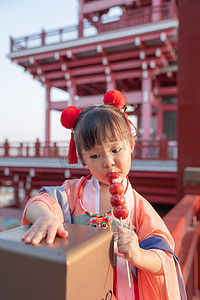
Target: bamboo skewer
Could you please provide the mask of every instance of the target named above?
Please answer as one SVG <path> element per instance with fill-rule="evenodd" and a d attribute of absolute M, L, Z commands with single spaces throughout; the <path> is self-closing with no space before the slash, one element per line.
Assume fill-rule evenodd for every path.
<path fill-rule="evenodd" d="M 129 260 L 125 259 L 126 263 L 127 272 L 128 280 L 129 288 L 131 288 L 131 284 L 130 275 L 128 261 Z M 120 218 L 121 224 L 121 228 L 123 228 L 123 225 L 122 218 Z"/>

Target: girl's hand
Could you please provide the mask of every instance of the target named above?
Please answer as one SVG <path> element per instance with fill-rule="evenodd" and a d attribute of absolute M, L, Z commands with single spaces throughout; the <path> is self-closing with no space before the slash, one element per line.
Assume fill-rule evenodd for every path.
<path fill-rule="evenodd" d="M 22 239 L 25 243 L 34 245 L 38 245 L 41 241 L 42 239 L 46 237 L 46 242 L 47 244 L 51 244 L 54 242 L 56 235 L 61 236 L 59 237 L 65 238 L 68 236 L 68 232 L 64 229 L 63 223 L 52 214 L 49 214 L 44 216 L 40 216 L 34 223 L 29 230 L 28 230 L 23 234 Z"/>
<path fill-rule="evenodd" d="M 139 243 L 137 234 L 133 231 L 126 228 L 122 228 L 118 227 L 118 242 L 117 244 L 118 248 L 118 252 L 124 255 L 125 259 L 126 259 L 135 265 L 138 265 L 140 259 L 141 253 L 141 248 L 139 247 Z"/>
<path fill-rule="evenodd" d="M 140 248 L 137 234 L 133 231 L 126 228 L 118 228 L 118 252 L 124 255 L 125 259 L 126 259 L 132 264 L 140 269 L 145 271 L 150 272 L 156 275 L 163 275 L 163 268 L 161 259 L 157 253 L 151 250 L 145 250 Z"/>

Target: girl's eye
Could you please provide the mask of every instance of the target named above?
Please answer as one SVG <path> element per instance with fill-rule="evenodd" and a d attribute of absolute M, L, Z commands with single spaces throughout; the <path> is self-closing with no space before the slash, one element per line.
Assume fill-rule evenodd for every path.
<path fill-rule="evenodd" d="M 99 157 L 99 155 L 97 154 L 95 154 L 89 157 L 92 159 L 95 159 Z"/>
<path fill-rule="evenodd" d="M 122 149 L 120 148 L 112 150 L 113 153 L 117 153 Z"/>

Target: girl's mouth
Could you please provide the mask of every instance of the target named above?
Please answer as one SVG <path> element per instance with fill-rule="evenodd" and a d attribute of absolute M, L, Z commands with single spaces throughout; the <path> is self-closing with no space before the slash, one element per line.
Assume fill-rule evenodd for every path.
<path fill-rule="evenodd" d="M 107 178 L 109 182 L 109 183 L 120 182 L 122 181 L 122 177 L 120 173 L 118 172 L 110 172 L 107 174 Z"/>

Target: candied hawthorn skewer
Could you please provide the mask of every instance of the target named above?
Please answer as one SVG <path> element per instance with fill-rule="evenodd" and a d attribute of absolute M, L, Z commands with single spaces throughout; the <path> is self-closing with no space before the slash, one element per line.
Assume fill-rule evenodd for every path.
<path fill-rule="evenodd" d="M 115 183 L 111 183 L 109 189 L 109 191 L 112 195 L 117 194 L 122 195 L 124 190 L 123 184 L 119 182 L 113 182 Z"/>
<path fill-rule="evenodd" d="M 128 209 L 125 205 L 125 199 L 122 194 L 123 194 L 124 190 L 123 184 L 119 181 L 121 181 L 121 175 L 115 172 L 109 173 L 108 178 L 108 179 L 110 183 L 109 191 L 111 194 L 112 195 L 110 199 L 111 204 L 114 208 L 113 213 L 116 218 L 120 220 L 122 219 L 126 219 L 127 218 L 129 213 Z"/>
<path fill-rule="evenodd" d="M 112 196 L 111 196 L 110 200 L 112 207 L 114 207 L 113 211 L 113 215 L 118 219 L 121 221 L 121 226 L 123 229 L 123 224 L 122 219 L 126 219 L 127 218 L 129 213 L 128 209 L 125 205 L 125 199 L 123 195 L 124 189 L 123 185 L 121 182 L 121 175 L 115 172 L 112 172 L 108 174 L 108 179 L 110 183 L 109 192 L 110 192 Z M 129 268 L 127 259 L 125 259 L 126 263 L 128 279 L 129 286 L 131 289 L 131 284 L 130 277 Z"/>
<path fill-rule="evenodd" d="M 120 220 L 121 220 L 121 224 L 123 224 L 122 221 L 122 219 L 126 219 L 127 218 L 129 213 L 128 209 L 125 205 L 123 206 L 117 206 L 113 209 L 113 213 L 116 218 Z"/>
<path fill-rule="evenodd" d="M 117 194 L 113 194 L 110 199 L 110 200 L 112 207 L 116 207 L 121 206 L 122 208 L 125 204 L 125 198 L 121 195 Z M 119 218 L 118 216 L 117 218 Z"/>
<path fill-rule="evenodd" d="M 121 175 L 119 173 L 115 172 L 110 172 L 108 175 L 108 181 L 111 183 L 116 182 L 120 182 L 121 184 Z"/>

